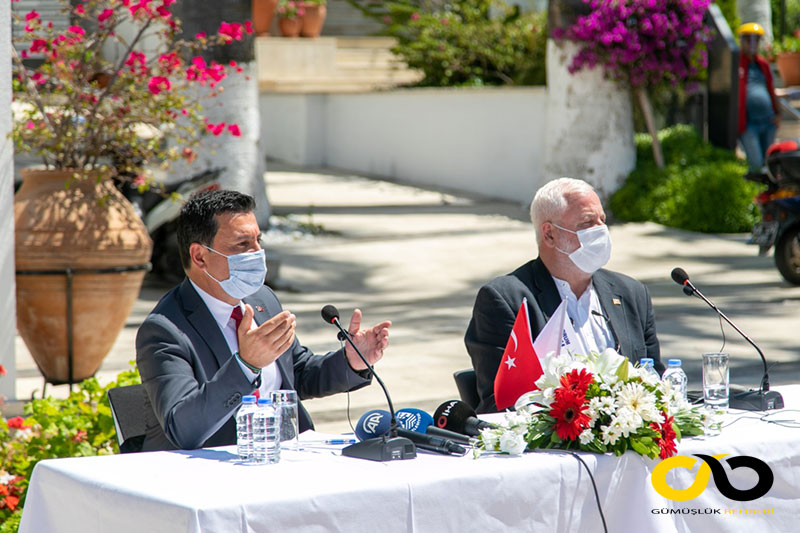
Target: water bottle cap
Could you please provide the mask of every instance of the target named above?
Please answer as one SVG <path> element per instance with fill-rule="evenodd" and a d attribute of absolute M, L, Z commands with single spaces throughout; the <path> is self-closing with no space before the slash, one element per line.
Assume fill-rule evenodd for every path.
<path fill-rule="evenodd" d="M 654 364 L 654 360 L 651 358 L 641 358 L 640 361 L 640 365 L 644 367 L 645 366 L 653 365 Z"/>
<path fill-rule="evenodd" d="M 242 397 L 242 403 L 255 403 L 256 401 L 256 397 L 253 395 L 246 395 Z"/>
<path fill-rule="evenodd" d="M 668 366 L 671 367 L 680 367 L 681 365 L 681 360 L 679 359 L 669 359 L 668 362 Z"/>
<path fill-rule="evenodd" d="M 259 398 L 257 403 L 259 404 L 257 405 L 270 405 L 272 404 L 272 400 L 268 398 Z"/>

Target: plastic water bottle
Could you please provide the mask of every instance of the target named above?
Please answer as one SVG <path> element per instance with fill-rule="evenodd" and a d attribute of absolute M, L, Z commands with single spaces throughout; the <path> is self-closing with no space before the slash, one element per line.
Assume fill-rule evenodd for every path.
<path fill-rule="evenodd" d="M 247 462 L 252 460 L 253 454 L 253 434 L 252 421 L 253 415 L 256 409 L 256 397 L 253 395 L 247 395 L 242 397 L 242 404 L 236 414 L 237 436 L 237 450 L 240 460 Z"/>
<path fill-rule="evenodd" d="M 642 368 L 654 378 L 656 382 L 660 381 L 661 377 L 658 372 L 654 367 L 654 360 L 651 358 L 640 358 L 640 367 Z"/>
<path fill-rule="evenodd" d="M 279 462 L 280 458 L 280 411 L 274 407 L 270 399 L 262 398 L 258 400 L 258 405 L 253 415 L 253 463 L 270 464 Z"/>
<path fill-rule="evenodd" d="M 662 381 L 669 382 L 674 390 L 679 390 L 686 401 L 687 397 L 687 391 L 688 379 L 681 366 L 681 359 L 668 359 L 668 367 L 663 374 Z"/>

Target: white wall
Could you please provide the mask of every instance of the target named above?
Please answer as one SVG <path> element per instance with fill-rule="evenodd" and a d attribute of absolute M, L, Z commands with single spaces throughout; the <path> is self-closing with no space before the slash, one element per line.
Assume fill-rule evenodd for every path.
<path fill-rule="evenodd" d="M 7 136 L 11 127 L 10 103 L 11 99 L 11 57 L 9 32 L 4 31 L 0 33 L 0 362 L 9 373 L 0 379 L 0 396 L 5 396 L 10 399 L 15 399 L 15 333 L 16 327 L 14 261 L 13 189 L 13 149 L 11 141 Z M 9 28 L 11 24 L 10 15 L 10 2 L 0 2 L 0 27 Z"/>
<path fill-rule="evenodd" d="M 260 96 L 263 142 L 268 156 L 299 165 L 323 165 L 394 178 L 406 182 L 460 190 L 526 203 L 542 182 L 546 131 L 547 93 L 544 87 L 520 88 L 411 89 L 369 93 L 310 95 L 264 93 Z"/>

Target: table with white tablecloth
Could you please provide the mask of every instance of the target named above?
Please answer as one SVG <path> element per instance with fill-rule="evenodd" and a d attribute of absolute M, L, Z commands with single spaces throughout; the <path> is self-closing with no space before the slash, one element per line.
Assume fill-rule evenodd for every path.
<path fill-rule="evenodd" d="M 20 527 L 23 533 L 56 532 L 282 532 L 286 531 L 407 532 L 493 531 L 601 532 L 602 526 L 589 476 L 574 456 L 558 451 L 529 453 L 519 457 L 496 455 L 454 457 L 421 453 L 416 459 L 382 463 L 343 457 L 337 450 L 318 447 L 300 451 L 283 451 L 279 465 L 239 465 L 234 447 L 48 460 L 35 466 Z M 719 436 L 685 439 L 677 446 L 679 455 L 712 454 L 748 455 L 765 461 L 774 473 L 774 483 L 767 495 L 750 502 L 728 501 L 711 482 L 698 498 L 683 502 L 670 501 L 655 492 L 649 476 L 659 462 L 629 452 L 620 457 L 581 453 L 596 481 L 609 532 L 797 531 L 800 515 L 800 413 L 791 409 L 800 405 L 800 385 L 780 388 L 788 408 L 767 414 L 772 423 L 761 420 L 765 413 L 730 412 L 727 424 Z M 732 485 L 743 490 L 756 483 L 753 470 L 742 468 L 727 471 Z M 676 467 L 667 479 L 674 488 L 689 487 L 697 472 Z M 315 434 L 303 434 L 304 439 L 315 439 Z"/>

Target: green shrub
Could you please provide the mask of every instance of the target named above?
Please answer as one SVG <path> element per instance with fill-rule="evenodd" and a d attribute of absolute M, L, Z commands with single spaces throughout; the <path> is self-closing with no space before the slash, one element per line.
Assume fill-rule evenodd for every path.
<path fill-rule="evenodd" d="M 52 458 L 99 455 L 119 453 L 115 429 L 106 393 L 110 388 L 135 384 L 141 382 L 137 369 L 133 368 L 118 375 L 115 381 L 102 387 L 94 377 L 86 380 L 64 400 L 51 397 L 36 399 L 25 405 L 26 418 L 18 417 L 7 420 L 0 415 L 0 495 L 12 495 L 13 501 L 0 501 L 0 533 L 16 531 L 21 515 L 32 471 L 39 461 Z"/>
<path fill-rule="evenodd" d="M 745 162 L 737 159 L 733 153 L 713 146 L 703 141 L 691 126 L 680 125 L 658 132 L 664 151 L 665 169 L 658 169 L 653 160 L 649 135 L 636 135 L 637 167 L 628 177 L 624 186 L 611 197 L 609 207 L 616 218 L 626 221 L 650 221 L 686 230 L 713 233 L 749 232 L 759 217 L 752 198 L 762 189 L 759 185 L 742 179 L 748 168 Z"/>
<path fill-rule="evenodd" d="M 424 71 L 425 77 L 418 85 L 435 87 L 497 85 L 545 85 L 546 27 L 546 13 L 520 13 L 519 8 L 488 0 L 454 0 L 436 8 L 430 8 L 431 2 L 405 0 L 389 2 L 375 2 L 351 0 L 350 3 L 385 25 L 381 33 L 396 38 L 399 44 L 391 50 L 412 68 Z"/>

